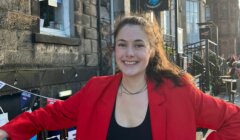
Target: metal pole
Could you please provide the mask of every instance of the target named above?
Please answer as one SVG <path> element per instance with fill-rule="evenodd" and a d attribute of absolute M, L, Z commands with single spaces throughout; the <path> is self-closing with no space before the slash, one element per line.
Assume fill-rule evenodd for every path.
<path fill-rule="evenodd" d="M 205 67 L 206 68 L 205 71 L 206 69 L 205 74 L 206 78 L 205 76 L 206 80 L 206 90 L 209 91 L 210 91 L 210 75 L 209 60 L 209 43 L 208 39 L 205 39 L 205 43 L 206 47 L 205 50 L 206 48 L 205 53 Z"/>
<path fill-rule="evenodd" d="M 178 0 L 175 0 L 174 5 L 175 3 L 175 47 L 176 59 L 176 63 L 179 67 L 180 65 L 180 57 L 178 51 Z"/>
<path fill-rule="evenodd" d="M 218 27 L 219 26 L 215 25 L 216 29 L 216 40 L 217 48 L 217 52 L 216 52 L 219 57 L 219 51 L 218 38 Z"/>
<path fill-rule="evenodd" d="M 113 0 L 110 0 L 110 15 L 111 29 L 111 33 L 113 33 L 114 29 L 114 12 L 113 8 L 114 8 L 113 4 Z M 115 53 L 114 52 L 116 51 L 113 51 L 112 54 L 112 74 L 115 74 L 116 73 L 116 69 L 115 66 L 116 68 L 115 63 Z M 111 44 L 114 45 L 114 38 L 112 34 L 111 39 Z M 114 47 L 113 45 L 112 47 Z"/>
<path fill-rule="evenodd" d="M 101 17 L 100 8 L 101 0 L 98 0 L 97 3 L 97 12 L 98 10 L 97 15 L 97 23 L 98 39 L 98 61 L 99 71 L 99 75 L 102 75 L 103 73 L 103 69 L 102 54 L 102 46 L 101 42 L 102 40 L 101 31 L 100 27 L 101 29 Z"/>

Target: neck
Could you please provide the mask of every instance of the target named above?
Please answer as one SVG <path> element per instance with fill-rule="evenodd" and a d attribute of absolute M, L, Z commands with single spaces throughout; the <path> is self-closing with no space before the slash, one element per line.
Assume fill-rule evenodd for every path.
<path fill-rule="evenodd" d="M 137 77 L 127 77 L 123 75 L 122 79 L 122 83 L 128 90 L 133 92 L 139 90 L 139 88 L 144 87 L 142 86 L 146 85 L 146 80 L 145 76 Z"/>

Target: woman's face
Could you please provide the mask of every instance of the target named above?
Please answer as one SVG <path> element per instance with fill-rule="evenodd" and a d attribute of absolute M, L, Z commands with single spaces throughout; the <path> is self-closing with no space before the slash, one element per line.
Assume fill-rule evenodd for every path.
<path fill-rule="evenodd" d="M 115 48 L 116 58 L 116 62 L 120 70 L 122 71 L 123 75 L 131 77 L 134 76 L 144 76 L 145 74 L 146 68 L 148 64 L 151 53 L 150 44 L 147 36 L 144 30 L 138 25 L 125 25 L 121 30 L 120 28 L 119 32 L 116 37 L 116 44 Z"/>

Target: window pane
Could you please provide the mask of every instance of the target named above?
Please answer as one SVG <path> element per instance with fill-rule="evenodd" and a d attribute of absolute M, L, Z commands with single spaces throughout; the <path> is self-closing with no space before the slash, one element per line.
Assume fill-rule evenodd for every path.
<path fill-rule="evenodd" d="M 194 12 L 198 12 L 198 3 L 196 2 L 194 2 Z"/>
<path fill-rule="evenodd" d="M 49 27 L 50 25 L 50 21 L 54 21 L 55 20 L 54 17 L 54 9 L 52 7 L 48 6 L 48 1 L 41 1 L 40 4 L 40 18 L 43 19 L 44 19 L 44 23 L 43 26 L 45 27 Z"/>
<path fill-rule="evenodd" d="M 190 4 L 187 0 L 186 2 L 186 11 L 189 12 L 190 10 Z"/>
<path fill-rule="evenodd" d="M 199 31 L 197 23 L 198 23 L 199 19 L 198 1 L 192 0 L 187 0 L 186 3 L 186 5 L 189 7 L 186 7 L 186 20 L 187 24 L 186 22 L 187 29 L 186 27 L 187 37 L 187 42 L 189 43 L 193 43 L 199 41 Z"/>
<path fill-rule="evenodd" d="M 43 22 L 43 27 L 48 28 L 62 30 L 63 24 L 64 23 L 63 20 L 63 15 L 64 15 L 63 11 L 63 7 L 62 3 L 58 3 L 57 6 L 58 7 L 53 7 L 48 5 L 48 1 L 46 0 L 44 1 L 40 1 L 40 17 L 44 23 Z"/>

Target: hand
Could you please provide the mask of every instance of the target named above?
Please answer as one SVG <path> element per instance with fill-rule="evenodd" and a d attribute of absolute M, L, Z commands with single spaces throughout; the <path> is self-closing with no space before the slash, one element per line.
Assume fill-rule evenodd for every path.
<path fill-rule="evenodd" d="M 6 131 L 0 129 L 0 140 L 3 140 L 8 137 L 8 135 Z"/>

